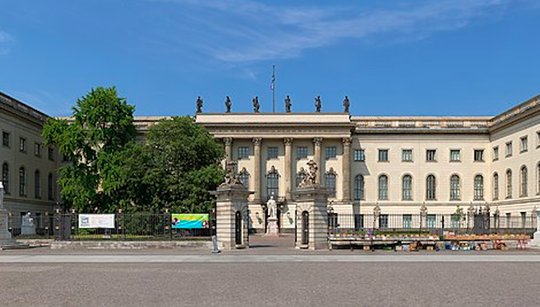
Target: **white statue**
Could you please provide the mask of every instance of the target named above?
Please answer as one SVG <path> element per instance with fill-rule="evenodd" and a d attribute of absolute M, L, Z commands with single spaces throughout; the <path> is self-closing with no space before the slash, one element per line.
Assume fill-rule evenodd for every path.
<path fill-rule="evenodd" d="M 271 196 L 267 203 L 268 217 L 271 218 L 276 218 L 277 216 L 277 206 L 276 201 L 275 201 L 273 196 Z"/>
<path fill-rule="evenodd" d="M 22 224 L 26 226 L 33 226 L 34 224 L 34 220 L 31 216 L 31 212 L 27 212 L 22 218 Z"/>

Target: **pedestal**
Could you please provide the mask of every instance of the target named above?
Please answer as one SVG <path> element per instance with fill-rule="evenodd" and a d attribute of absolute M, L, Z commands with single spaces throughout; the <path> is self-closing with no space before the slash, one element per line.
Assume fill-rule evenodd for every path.
<path fill-rule="evenodd" d="M 265 235 L 266 236 L 278 237 L 279 236 L 278 219 L 275 217 L 271 217 L 273 218 L 269 218 Z"/>
<path fill-rule="evenodd" d="M 537 229 L 533 236 L 532 244 L 531 244 L 532 246 L 540 248 L 540 209 L 538 209 L 536 210 L 537 220 Z"/>
<path fill-rule="evenodd" d="M 299 188 L 295 194 L 297 205 L 297 215 L 296 219 L 297 227 L 297 235 L 296 248 L 315 250 L 328 249 L 328 224 L 327 201 L 328 192 L 325 188 L 317 184 Z"/>
<path fill-rule="evenodd" d="M 217 197 L 216 210 L 216 232 L 218 243 L 224 250 L 230 250 L 238 248 L 249 248 L 249 242 L 248 232 L 249 226 L 248 206 L 247 204 L 249 192 L 242 184 L 221 184 L 215 193 Z"/>

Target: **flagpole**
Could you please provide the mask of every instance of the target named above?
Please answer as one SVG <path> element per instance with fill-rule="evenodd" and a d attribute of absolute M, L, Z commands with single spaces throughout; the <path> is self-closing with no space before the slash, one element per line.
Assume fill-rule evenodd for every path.
<path fill-rule="evenodd" d="M 273 65 L 272 83 L 272 93 L 273 109 L 274 114 L 275 112 L 275 65 Z"/>

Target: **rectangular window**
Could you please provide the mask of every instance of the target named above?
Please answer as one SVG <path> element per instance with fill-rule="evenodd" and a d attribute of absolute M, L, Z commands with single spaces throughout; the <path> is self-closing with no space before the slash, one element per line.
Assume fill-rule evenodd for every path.
<path fill-rule="evenodd" d="M 8 147 L 10 147 L 10 133 L 8 132 L 3 131 L 2 134 L 2 142 L 3 146 Z"/>
<path fill-rule="evenodd" d="M 512 142 L 507 142 L 506 145 L 506 157 L 508 157 L 512 156 Z"/>
<path fill-rule="evenodd" d="M 250 154 L 250 147 L 244 146 L 240 146 L 242 147 L 238 147 L 238 160 L 245 159 L 249 158 Z"/>
<path fill-rule="evenodd" d="M 307 159 L 308 157 L 308 147 L 302 146 L 298 146 L 296 150 L 297 152 L 297 158 L 298 160 L 303 159 Z"/>
<path fill-rule="evenodd" d="M 525 212 L 520 212 L 521 220 L 521 226 L 519 227 L 524 228 L 526 227 L 526 222 L 527 218 L 526 217 L 527 213 Z"/>
<path fill-rule="evenodd" d="M 453 162 L 460 162 L 461 160 L 460 150 L 458 149 L 452 149 L 454 150 L 450 150 L 450 161 Z"/>
<path fill-rule="evenodd" d="M 496 146 L 494 147 L 493 148 L 493 161 L 497 161 L 499 158 L 499 148 L 500 147 Z"/>
<path fill-rule="evenodd" d="M 337 148 L 335 146 L 325 147 L 325 155 L 327 160 L 336 158 L 337 154 Z"/>
<path fill-rule="evenodd" d="M 402 161 L 405 162 L 412 162 L 413 160 L 413 153 L 412 149 L 403 149 L 402 152 Z"/>
<path fill-rule="evenodd" d="M 41 153 L 42 149 L 41 148 L 41 144 L 39 143 L 35 143 L 34 150 L 34 155 L 38 157 L 41 157 Z"/>
<path fill-rule="evenodd" d="M 474 161 L 477 162 L 484 162 L 484 150 L 480 150 L 476 149 L 475 151 L 474 149 Z"/>
<path fill-rule="evenodd" d="M 22 152 L 26 152 L 26 139 L 21 137 L 20 140 L 19 147 L 19 151 Z"/>
<path fill-rule="evenodd" d="M 354 158 L 354 161 L 365 161 L 365 153 L 364 149 L 355 149 L 353 154 Z"/>
<path fill-rule="evenodd" d="M 454 229 L 460 228 L 460 222 L 461 216 L 458 214 L 452 214 L 451 217 L 451 227 Z"/>
<path fill-rule="evenodd" d="M 48 147 L 48 158 L 50 161 L 54 161 L 54 151 L 53 147 Z"/>
<path fill-rule="evenodd" d="M 427 228 L 436 228 L 436 215 L 434 214 L 428 214 L 426 218 L 426 223 Z"/>
<path fill-rule="evenodd" d="M 363 229 L 364 227 L 364 215 L 362 214 L 355 214 L 354 217 L 355 227 L 355 231 L 358 231 Z"/>
<path fill-rule="evenodd" d="M 388 228 L 388 214 L 382 214 L 380 215 L 379 216 L 379 228 Z"/>
<path fill-rule="evenodd" d="M 385 162 L 389 161 L 388 158 L 388 150 L 386 149 L 379 149 L 378 152 L 378 161 L 381 162 Z"/>
<path fill-rule="evenodd" d="M 404 214 L 403 217 L 403 228 L 412 228 L 412 215 L 410 214 Z"/>
<path fill-rule="evenodd" d="M 432 149 L 428 149 L 427 151 L 426 149 L 426 161 L 431 162 L 436 162 L 436 150 Z"/>
<path fill-rule="evenodd" d="M 537 142 L 537 148 L 540 148 L 540 131 L 538 132 L 536 132 L 536 137 L 537 135 L 536 140 L 537 138 L 536 144 Z"/>
<path fill-rule="evenodd" d="M 278 147 L 268 147 L 267 152 L 267 158 L 268 160 L 273 159 L 277 159 L 278 157 Z"/>
<path fill-rule="evenodd" d="M 526 136 L 520 138 L 520 151 L 521 153 L 529 151 L 528 150 L 528 137 Z"/>

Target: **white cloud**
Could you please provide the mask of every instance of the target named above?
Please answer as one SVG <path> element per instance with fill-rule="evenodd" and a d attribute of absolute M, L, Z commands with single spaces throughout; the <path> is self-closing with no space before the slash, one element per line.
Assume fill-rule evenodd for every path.
<path fill-rule="evenodd" d="M 408 38 L 412 40 L 426 37 L 438 31 L 447 31 L 459 29 L 504 11 L 513 0 L 435 0 L 410 3 L 403 3 L 384 8 L 373 8 L 367 9 L 362 6 L 325 5 L 317 7 L 272 5 L 270 1 L 264 3 L 247 0 L 153 0 L 161 2 L 172 2 L 181 5 L 183 9 L 195 12 L 191 17 L 197 23 L 190 25 L 202 34 L 194 38 L 192 44 L 215 60 L 232 64 L 296 57 L 306 50 L 332 45 L 345 40 L 360 40 L 369 38 L 371 42 L 378 35 L 384 35 L 402 41 Z"/>

